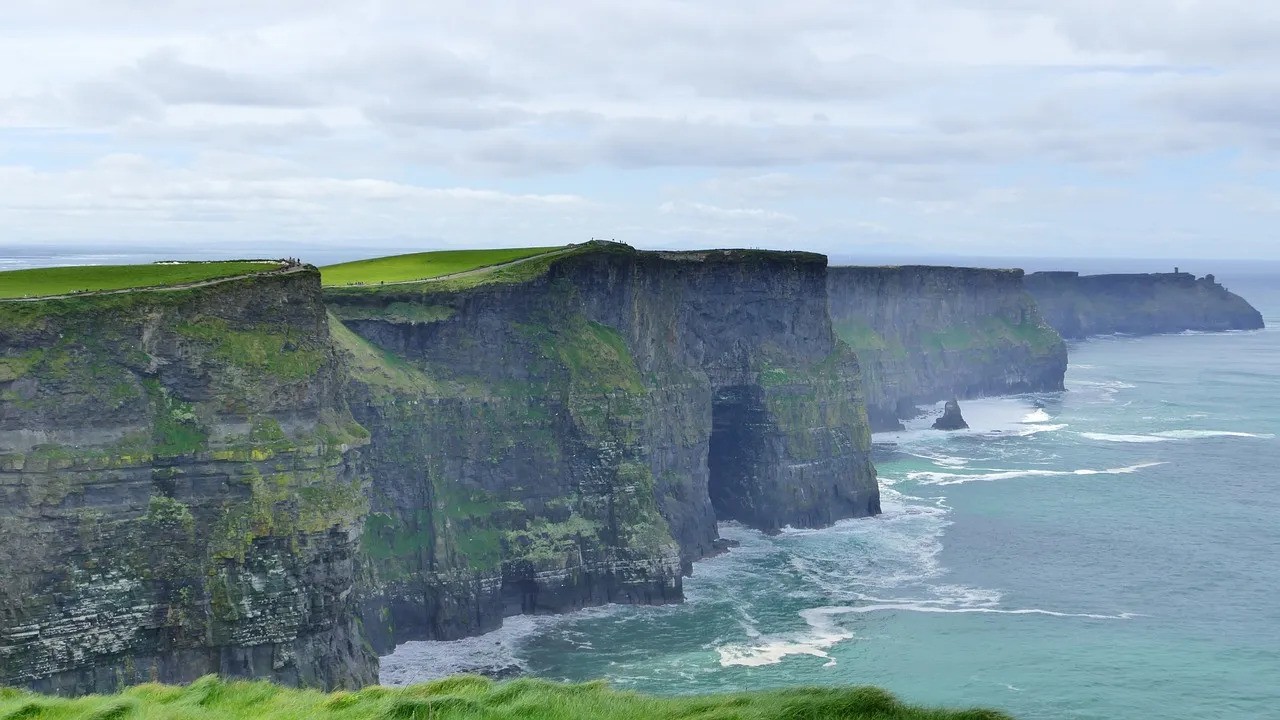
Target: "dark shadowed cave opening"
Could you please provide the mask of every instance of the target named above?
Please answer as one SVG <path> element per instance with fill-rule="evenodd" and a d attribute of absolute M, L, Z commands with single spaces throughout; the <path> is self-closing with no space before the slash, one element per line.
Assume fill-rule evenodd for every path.
<path fill-rule="evenodd" d="M 761 480 L 759 474 L 766 465 L 770 449 L 767 432 L 769 424 L 761 387 L 752 385 L 722 387 L 713 394 L 712 413 L 712 431 L 709 444 L 709 496 L 718 521 L 735 520 L 751 524 L 763 513 L 756 506 L 760 499 Z"/>

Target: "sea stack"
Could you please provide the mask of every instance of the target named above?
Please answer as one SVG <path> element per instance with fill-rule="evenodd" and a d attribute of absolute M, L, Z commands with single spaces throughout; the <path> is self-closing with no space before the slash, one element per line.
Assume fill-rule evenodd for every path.
<path fill-rule="evenodd" d="M 932 425 L 933 429 L 949 431 L 968 429 L 969 427 L 962 415 L 958 400 L 953 399 L 946 402 L 942 416 L 937 419 Z"/>

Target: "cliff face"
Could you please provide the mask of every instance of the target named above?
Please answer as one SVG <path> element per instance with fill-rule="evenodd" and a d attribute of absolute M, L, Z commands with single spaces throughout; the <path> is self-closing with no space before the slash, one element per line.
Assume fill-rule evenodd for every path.
<path fill-rule="evenodd" d="M 369 454 L 372 507 L 362 543 L 370 560 L 362 599 L 364 626 L 380 650 L 409 639 L 450 638 L 496 628 L 504 614 L 552 612 L 605 602 L 666 603 L 681 598 L 681 574 L 716 548 L 716 519 L 735 519 L 767 531 L 787 524 L 811 526 L 878 511 L 878 492 L 869 458 L 869 432 L 859 396 L 857 360 L 833 335 L 825 304 L 826 260 L 803 254 L 720 252 L 677 254 L 640 253 L 623 246 L 592 246 L 473 285 L 468 280 L 328 291 L 335 336 L 352 366 L 352 411 L 373 434 Z"/>
<path fill-rule="evenodd" d="M 681 600 L 681 575 L 718 548 L 716 521 L 731 518 L 765 530 L 823 524 L 880 510 L 856 357 L 831 331 L 822 256 L 759 252 L 641 253 L 623 246 L 593 244 L 500 270 L 429 283 L 336 289 L 324 297 L 312 268 L 179 289 L 0 303 L 0 683 L 65 694 L 105 691 L 138 681 L 184 682 L 210 672 L 321 687 L 354 687 L 375 680 L 378 651 L 409 639 L 453 638 L 495 628 L 507 614 L 556 612 L 605 602 L 664 603 Z"/>
<path fill-rule="evenodd" d="M 873 430 L 901 428 L 899 420 L 916 414 L 916 405 L 946 399 L 1062 389 L 1067 360 L 1065 343 L 1046 323 L 1023 286 L 1023 271 L 923 266 L 895 267 L 831 267 L 828 272 L 831 317 L 837 334 L 856 351 L 861 362 L 868 412 Z"/>
<path fill-rule="evenodd" d="M 1037 301 L 1046 320 L 1065 337 L 1075 339 L 1101 334 L 1148 334 L 1178 332 L 1189 330 L 1214 331 L 1259 329 L 1263 327 L 1263 317 L 1246 300 L 1228 291 L 1210 275 L 1200 279 L 1189 273 L 1125 274 L 1082 276 L 1075 272 L 1040 272 L 1027 275 L 1026 287 Z"/>
<path fill-rule="evenodd" d="M 0 304 L 0 683 L 63 693 L 104 691 L 138 681 L 186 682 L 206 673 L 270 678 L 293 685 L 358 686 L 376 677 L 376 660 L 358 632 L 353 604 L 359 534 L 366 504 L 353 448 L 368 442 L 343 401 L 340 367 L 330 343 L 316 270 L 221 283 L 202 288 Z"/>

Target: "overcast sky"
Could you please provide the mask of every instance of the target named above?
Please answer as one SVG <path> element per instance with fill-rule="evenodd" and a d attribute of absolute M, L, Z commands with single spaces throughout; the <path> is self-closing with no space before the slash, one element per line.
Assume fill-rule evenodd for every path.
<path fill-rule="evenodd" d="M 834 253 L 1280 258 L 1280 3 L 1261 0 L 670 0 L 589 1 L 393 0 L 5 0 L 0 33 L 0 245 L 255 249 L 272 255 L 351 247 L 382 251 L 451 247 L 556 244 L 604 236 L 644 247 L 744 246 L 805 248 Z"/>

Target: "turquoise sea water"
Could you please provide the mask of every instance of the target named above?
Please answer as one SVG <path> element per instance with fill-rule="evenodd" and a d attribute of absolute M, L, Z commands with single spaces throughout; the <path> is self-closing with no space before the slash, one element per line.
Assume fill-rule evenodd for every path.
<path fill-rule="evenodd" d="M 1066 392 L 972 401 L 963 405 L 973 431 L 950 435 L 919 429 L 876 437 L 885 514 L 771 537 L 730 525 L 722 533 L 743 543 L 726 555 L 696 564 L 683 606 L 656 608 L 609 607 L 558 618 L 509 620 L 507 630 L 456 650 L 471 653 L 479 646 L 508 652 L 534 674 L 565 679 L 609 678 L 617 686 L 658 693 L 689 693 L 804 684 L 877 684 L 922 704 L 998 706 L 1026 720 L 1114 718 L 1280 718 L 1280 329 L 1261 332 L 1094 339 L 1073 345 Z M 1280 328 L 1280 283 L 1259 279 L 1255 285 L 1233 285 L 1263 310 L 1272 328 Z M 384 680 L 408 679 L 431 663 L 403 651 L 385 663 Z"/>

